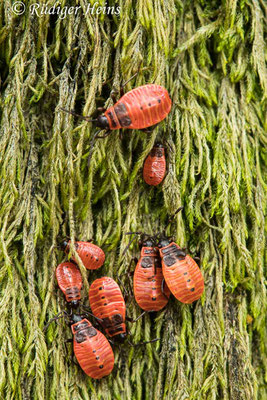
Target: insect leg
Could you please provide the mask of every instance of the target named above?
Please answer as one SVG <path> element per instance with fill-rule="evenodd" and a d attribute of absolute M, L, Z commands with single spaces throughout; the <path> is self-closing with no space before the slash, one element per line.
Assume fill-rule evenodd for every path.
<path fill-rule="evenodd" d="M 117 101 L 117 95 L 120 93 L 116 90 L 112 90 L 110 94 L 110 97 L 112 98 L 114 105 Z"/>
<path fill-rule="evenodd" d="M 70 338 L 66 340 L 65 339 L 64 343 L 66 354 L 68 354 L 67 342 L 68 343 L 72 343 L 73 341 L 74 340 Z"/>
<path fill-rule="evenodd" d="M 191 256 L 191 257 L 197 264 L 200 269 L 201 264 L 201 260 L 200 257 L 195 256 Z M 191 253 L 192 255 L 192 252 L 188 251 L 187 251 L 187 255 Z"/>
<path fill-rule="evenodd" d="M 87 307 L 83 305 L 80 306 L 82 310 L 84 310 L 86 315 L 90 315 L 91 316 L 101 323 L 104 321 L 102 319 L 95 316 L 95 315 L 88 311 L 88 307 Z"/>
<path fill-rule="evenodd" d="M 69 315 L 67 311 L 63 310 L 64 311 L 59 312 L 57 315 L 50 319 L 43 329 L 44 333 L 45 332 L 51 323 L 58 320 L 59 319 Z"/>
<path fill-rule="evenodd" d="M 156 128 L 158 124 L 154 124 L 156 125 L 153 125 L 147 128 L 141 129 L 139 130 L 146 133 L 152 133 L 155 128 Z"/>
<path fill-rule="evenodd" d="M 133 271 L 131 271 L 131 267 L 134 262 L 135 267 L 136 266 L 138 261 L 137 257 L 133 257 L 131 260 L 129 265 L 128 268 L 127 272 L 128 276 L 132 274 L 130 273 L 133 273 Z"/>
<path fill-rule="evenodd" d="M 67 343 L 73 343 L 73 339 L 70 338 L 70 339 L 65 340 L 64 344 L 66 353 L 68 356 L 68 352 Z M 79 366 L 79 364 L 75 361 L 74 357 L 74 353 L 72 348 L 72 352 L 70 358 L 72 362 L 73 363 L 77 366 Z"/>
<path fill-rule="evenodd" d="M 104 135 L 100 136 L 99 135 L 95 136 L 95 139 L 100 139 L 105 138 L 111 134 L 113 132 L 111 130 L 107 130 Z"/>
<path fill-rule="evenodd" d="M 88 158 L 88 166 L 89 168 L 93 152 L 93 148 L 95 143 L 95 140 L 99 138 L 104 138 L 108 136 L 111 132 L 110 130 L 107 130 L 105 134 L 106 135 L 100 136 L 99 137 L 99 133 L 102 131 L 100 130 L 101 131 L 97 131 L 93 136 L 90 142 L 90 148 Z"/>
<path fill-rule="evenodd" d="M 122 287 L 124 292 L 123 295 L 124 298 L 127 298 L 129 294 L 122 281 L 118 275 L 117 274 L 117 278 L 119 282 Z"/>
<path fill-rule="evenodd" d="M 155 342 L 160 340 L 160 338 L 155 338 L 157 339 L 154 339 L 150 341 L 143 342 L 135 344 L 132 343 L 128 340 L 127 340 L 130 345 L 130 346 L 134 347 L 136 346 L 143 345 Z"/>
<path fill-rule="evenodd" d="M 124 250 L 123 249 L 122 257 L 124 257 L 127 251 L 132 243 L 136 238 L 137 235 L 141 234 L 141 232 L 130 232 L 126 233 L 126 235 L 130 234 L 131 235 L 133 234 L 134 236 L 130 241 Z"/>
<path fill-rule="evenodd" d="M 131 281 L 130 276 L 131 278 L 134 274 L 134 271 L 131 271 L 131 267 L 133 263 L 135 267 L 136 267 L 138 260 L 136 257 L 133 257 L 130 262 L 127 270 L 124 274 L 124 275 L 126 274 L 128 278 L 129 281 L 130 293 L 128 291 L 128 295 L 129 293 L 131 298 L 132 299 L 134 295 L 133 289 L 131 283 Z"/>
<path fill-rule="evenodd" d="M 128 317 L 126 317 L 126 320 L 133 323 L 137 322 L 142 316 L 143 318 L 143 315 L 147 312 L 145 311 L 142 313 L 135 319 Z"/>
<path fill-rule="evenodd" d="M 67 357 L 69 353 L 68 351 L 67 344 L 68 343 L 73 343 L 73 339 L 70 338 L 70 339 L 65 340 L 64 343 L 65 350 Z M 72 352 L 72 361 L 73 359 L 73 350 Z"/>
<path fill-rule="evenodd" d="M 125 82 L 121 85 L 121 90 L 120 88 L 121 93 L 121 97 L 124 93 L 124 87 L 133 79 L 140 73 L 141 65 L 142 65 L 142 61 L 141 61 L 138 67 L 138 69 L 136 73 Z"/>
<path fill-rule="evenodd" d="M 59 230 L 60 232 L 63 226 L 66 221 L 67 217 L 66 219 L 66 213 L 67 212 L 63 211 L 62 216 L 62 223 L 61 221 L 59 228 Z"/>
<path fill-rule="evenodd" d="M 185 253 L 184 254 L 185 256 L 191 254 L 192 254 L 192 253 L 189 248 L 185 247 L 186 248 L 181 248 L 181 251 Z M 200 261 L 200 257 L 195 256 L 197 257 L 195 257 L 191 256 L 195 262 L 197 262 L 199 265 Z"/>

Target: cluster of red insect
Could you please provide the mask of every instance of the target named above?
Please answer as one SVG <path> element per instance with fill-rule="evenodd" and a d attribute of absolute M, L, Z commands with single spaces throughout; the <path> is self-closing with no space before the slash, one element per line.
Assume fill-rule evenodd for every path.
<path fill-rule="evenodd" d="M 56 276 L 58 284 L 65 296 L 67 302 L 71 309 L 70 313 L 63 311 L 63 315 L 67 318 L 73 334 L 73 345 L 74 353 L 79 364 L 86 374 L 95 379 L 99 379 L 110 374 L 114 365 L 114 355 L 110 344 L 106 337 L 100 331 L 93 327 L 91 323 L 86 317 L 89 313 L 85 311 L 85 316 L 72 311 L 80 306 L 82 283 L 82 277 L 74 257 L 71 262 L 64 262 L 58 265 L 56 269 Z M 103 277 L 94 281 L 90 287 L 89 296 L 89 300 L 93 315 L 101 324 L 110 337 L 124 333 L 126 329 L 125 324 L 125 303 L 119 287 L 113 279 L 107 277 Z M 92 270 L 100 268 L 103 264 L 105 260 L 105 254 L 101 248 L 89 242 L 77 241 L 75 244 L 76 251 L 84 265 L 87 269 Z M 63 241 L 63 250 L 68 254 L 70 245 L 70 241 Z M 54 318 L 50 322 L 58 318 L 60 314 Z"/>
<path fill-rule="evenodd" d="M 101 325 L 108 337 L 115 339 L 116 341 L 123 342 L 127 336 L 125 320 L 127 319 L 132 322 L 136 321 L 126 317 L 126 305 L 120 288 L 116 282 L 110 277 L 102 277 L 96 280 L 91 284 L 89 292 L 89 302 L 93 315 L 86 310 L 84 314 L 73 312 L 78 306 L 84 310 L 87 308 L 80 304 L 82 284 L 82 277 L 74 257 L 71 262 L 64 262 L 58 265 L 56 269 L 56 276 L 58 284 L 65 296 L 67 302 L 71 309 L 69 313 L 65 311 L 60 312 L 57 316 L 51 319 L 46 327 L 53 321 L 63 316 L 67 319 L 71 328 L 73 335 L 73 347 L 76 358 L 83 371 L 92 378 L 99 379 L 110 374 L 114 365 L 114 356 L 113 351 L 108 339 L 101 332 L 95 328 L 87 318 L 88 315 L 92 315 L 95 319 L 97 324 Z M 92 243 L 79 241 L 75 243 L 76 250 L 80 258 L 87 269 L 99 269 L 103 264 L 105 259 L 105 255 L 102 249 Z M 63 244 L 64 251 L 68 254 L 70 242 L 66 241 Z"/>
<path fill-rule="evenodd" d="M 82 277 L 74 257 L 71 262 L 64 262 L 57 266 L 56 275 L 58 284 L 71 308 L 71 313 L 63 311 L 63 315 L 68 319 L 73 335 L 73 345 L 76 358 L 83 371 L 92 378 L 99 379 L 107 375 L 112 371 L 114 364 L 114 354 L 108 339 L 98 330 L 94 328 L 86 317 L 91 314 L 104 330 L 107 336 L 123 341 L 127 335 L 126 328 L 126 308 L 124 298 L 118 285 L 111 277 L 103 277 L 96 280 L 91 284 L 89 292 L 89 300 L 92 313 L 88 312 L 82 315 L 73 312 L 73 308 L 80 306 L 82 282 Z M 171 293 L 182 303 L 191 303 L 200 298 L 204 289 L 204 281 L 200 270 L 196 262 L 181 248 L 164 234 L 154 236 L 136 232 L 128 234 L 141 234 L 140 245 L 141 253 L 134 272 L 134 296 L 141 309 L 148 312 L 158 311 L 165 307 L 168 302 Z M 147 128 L 155 126 L 167 116 L 171 109 L 172 102 L 165 88 L 154 84 L 149 84 L 134 89 L 127 93 L 111 107 L 95 120 L 90 120 L 86 117 L 81 117 L 88 121 L 95 121 L 97 126 L 107 131 L 102 137 L 98 132 L 92 137 L 89 159 L 90 160 L 95 139 L 106 137 L 114 130 L 123 128 L 132 129 L 138 129 L 147 132 Z M 166 164 L 164 146 L 158 143 L 153 148 L 144 163 L 143 176 L 146 183 L 155 186 L 162 182 L 166 173 Z M 86 269 L 97 269 L 103 265 L 105 258 L 104 252 L 97 246 L 91 243 L 78 241 L 75 245 L 78 254 Z M 64 241 L 64 252 L 69 253 L 70 241 Z M 75 115 L 73 111 L 67 111 Z"/>
<path fill-rule="evenodd" d="M 152 84 L 147 84 L 134 89 L 125 94 L 111 107 L 106 110 L 102 107 L 98 110 L 104 111 L 104 114 L 100 115 L 95 119 L 79 115 L 72 111 L 61 108 L 61 110 L 81 118 L 89 122 L 94 121 L 97 126 L 107 131 L 101 136 L 99 136 L 100 131 L 96 132 L 91 141 L 91 147 L 89 152 L 88 163 L 90 163 L 95 139 L 101 138 L 105 138 L 111 134 L 113 130 L 117 130 L 123 128 L 140 130 L 148 133 L 152 131 L 161 121 L 165 119 L 171 110 L 172 102 L 166 89 L 160 85 Z M 166 173 L 166 163 L 164 146 L 158 142 L 153 148 L 145 161 L 143 171 L 143 176 L 145 181 L 148 185 L 157 186 L 162 182 Z"/>
<path fill-rule="evenodd" d="M 142 234 L 143 238 L 140 242 L 141 252 L 141 256 L 137 263 L 134 275 L 134 293 L 136 301 L 141 308 L 146 311 L 159 311 L 167 304 L 171 292 L 180 302 L 187 304 L 192 303 L 200 298 L 204 289 L 204 280 L 201 272 L 195 260 L 173 241 L 164 235 L 158 238 L 156 236 L 152 237 L 148 235 Z"/>
<path fill-rule="evenodd" d="M 197 263 L 175 243 L 164 235 L 150 236 L 146 234 L 141 234 L 140 247 L 141 253 L 135 269 L 133 285 L 135 299 L 142 310 L 149 312 L 154 312 L 163 309 L 168 302 L 171 293 L 182 303 L 191 303 L 200 298 L 204 289 L 204 280 Z M 73 335 L 73 343 L 74 353 L 79 364 L 85 373 L 95 379 L 99 379 L 111 373 L 114 365 L 114 356 L 112 348 L 108 340 L 100 331 L 96 329 L 86 317 L 91 313 L 85 311 L 85 316 L 72 311 L 80 305 L 81 296 L 82 278 L 80 271 L 73 257 L 72 262 L 64 262 L 58 265 L 56 272 L 57 282 L 71 308 L 71 312 L 61 312 L 69 321 Z M 111 277 L 101 277 L 91 284 L 89 292 L 89 302 L 93 314 L 91 314 L 104 329 L 107 336 L 122 342 L 127 337 L 126 324 L 126 305 L 120 287 Z M 75 245 L 77 253 L 87 269 L 98 269 L 103 265 L 105 258 L 104 251 L 93 243 L 78 241 Z M 69 252 L 69 242 L 65 241 L 63 245 L 65 252 Z M 56 320 L 58 316 L 51 320 Z"/>

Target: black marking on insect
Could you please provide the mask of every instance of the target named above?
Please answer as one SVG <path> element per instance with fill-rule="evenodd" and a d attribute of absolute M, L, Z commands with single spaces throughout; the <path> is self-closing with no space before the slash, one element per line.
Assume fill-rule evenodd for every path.
<path fill-rule="evenodd" d="M 141 262 L 141 266 L 144 268 L 149 268 L 153 266 L 153 258 L 152 258 L 148 256 L 149 257 L 143 257 Z"/>
<path fill-rule="evenodd" d="M 120 103 L 113 107 L 115 111 L 120 124 L 122 127 L 126 127 L 130 125 L 131 125 L 132 122 L 128 114 L 128 112 L 124 104 L 122 103 Z"/>

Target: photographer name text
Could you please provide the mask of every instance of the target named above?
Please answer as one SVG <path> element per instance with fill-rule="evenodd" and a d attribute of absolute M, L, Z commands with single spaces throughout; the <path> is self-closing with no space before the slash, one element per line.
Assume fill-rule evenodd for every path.
<path fill-rule="evenodd" d="M 84 10 L 81 6 L 72 6 L 68 7 L 66 6 L 62 7 L 58 5 L 51 6 L 46 4 L 42 4 L 34 3 L 29 6 L 29 13 L 36 16 L 41 17 L 45 15 L 58 15 L 59 19 L 63 19 L 70 15 L 76 15 L 81 12 L 85 15 L 98 15 L 102 14 L 107 15 L 120 15 L 121 10 L 121 6 L 109 6 L 106 2 L 104 6 L 99 4 L 99 2 L 97 2 L 92 5 L 89 4 Z M 21 1 L 17 1 L 13 4 L 12 9 L 13 13 L 17 15 L 22 15 L 25 11 L 26 8 L 24 3 Z"/>

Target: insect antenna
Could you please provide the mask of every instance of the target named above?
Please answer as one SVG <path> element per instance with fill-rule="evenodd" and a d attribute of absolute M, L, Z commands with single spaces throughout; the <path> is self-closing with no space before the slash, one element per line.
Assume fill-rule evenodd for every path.
<path fill-rule="evenodd" d="M 129 248 L 130 246 L 136 238 L 139 235 L 143 233 L 140 232 L 127 232 L 126 235 L 134 235 L 132 239 L 130 240 L 128 244 L 124 250 L 122 254 L 122 256 L 123 258 Z"/>
<path fill-rule="evenodd" d="M 169 219 L 162 233 L 163 233 L 164 236 L 166 236 L 166 232 L 168 227 L 172 222 L 174 218 L 184 207 L 182 206 L 178 208 L 175 212 Z"/>
<path fill-rule="evenodd" d="M 43 332 L 45 332 L 48 328 L 51 323 L 58 320 L 58 319 L 66 317 L 70 317 L 70 316 L 67 311 L 63 310 L 64 311 L 59 312 L 57 315 L 50 319 L 43 329 Z"/>
<path fill-rule="evenodd" d="M 67 113 L 80 118 L 88 122 L 95 122 L 98 120 L 96 119 L 90 119 L 90 117 L 88 116 L 84 116 L 76 113 L 72 110 L 68 110 L 64 108 L 60 107 L 59 108 L 60 110 L 66 112 L 67 112 Z"/>
<path fill-rule="evenodd" d="M 148 237 L 152 237 L 151 235 L 141 232 L 127 232 L 126 235 L 134 235 L 134 236 L 130 241 L 124 250 L 122 254 L 122 258 L 125 255 L 130 246 L 131 245 L 138 235 L 142 235 L 143 239 L 146 235 Z"/>
<path fill-rule="evenodd" d="M 96 319 L 98 321 L 103 322 L 103 319 L 100 318 L 96 316 L 90 312 L 88 311 L 88 307 L 84 305 L 80 305 L 81 310 L 83 310 L 84 311 L 86 316 L 89 315 Z"/>

